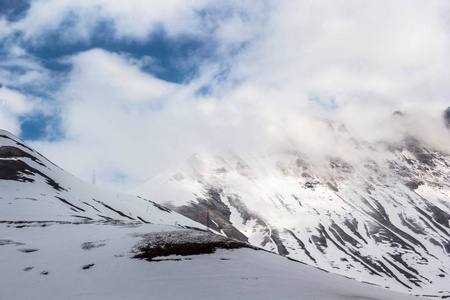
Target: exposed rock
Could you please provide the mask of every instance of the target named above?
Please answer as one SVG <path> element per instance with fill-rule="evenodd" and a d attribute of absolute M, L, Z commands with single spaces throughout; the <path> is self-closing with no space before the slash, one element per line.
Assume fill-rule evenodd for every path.
<path fill-rule="evenodd" d="M 450 107 L 449 107 L 444 111 L 443 116 L 445 124 L 448 127 L 446 128 L 450 128 Z"/>

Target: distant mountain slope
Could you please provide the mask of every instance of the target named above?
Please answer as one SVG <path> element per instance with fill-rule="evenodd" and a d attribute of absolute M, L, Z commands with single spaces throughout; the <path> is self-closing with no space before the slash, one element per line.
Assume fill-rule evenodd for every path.
<path fill-rule="evenodd" d="M 450 295 L 448 283 L 450 279 L 450 156 L 426 145 L 412 136 L 406 136 L 402 143 L 393 145 L 387 143 L 369 144 L 347 137 L 358 153 L 365 153 L 357 162 L 348 162 L 341 158 L 330 156 L 323 165 L 318 164 L 298 151 L 285 151 L 259 157 L 250 156 L 244 159 L 233 153 L 222 155 L 195 154 L 179 169 L 161 175 L 134 190 L 136 194 L 152 198 L 193 219 L 227 235 L 299 260 L 332 272 L 406 292 L 441 296 Z"/>
<path fill-rule="evenodd" d="M 130 195 L 111 192 L 86 183 L 59 168 L 34 150 L 25 145 L 21 140 L 5 131 L 0 131 L 0 221 L 28 221 L 41 220 L 64 221 L 95 220 L 115 220 L 136 221 L 145 223 L 168 224 L 175 224 L 192 226 L 200 225 L 168 209 L 149 200 Z"/>

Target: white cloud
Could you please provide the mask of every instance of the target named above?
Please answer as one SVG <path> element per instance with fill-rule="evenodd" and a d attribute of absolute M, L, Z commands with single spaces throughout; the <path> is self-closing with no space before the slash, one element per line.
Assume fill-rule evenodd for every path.
<path fill-rule="evenodd" d="M 443 1 L 424 2 L 418 1 L 379 1 L 363 4 L 359 1 L 343 1 L 333 5 L 328 1 L 300 2 L 283 2 L 273 14 L 268 24 L 265 36 L 252 46 L 238 62 L 239 71 L 237 75 L 254 80 L 264 86 L 280 86 L 295 85 L 300 88 L 327 91 L 335 94 L 376 93 L 382 97 L 393 98 L 397 101 L 404 101 L 405 96 L 415 97 L 411 90 L 428 80 L 443 82 L 441 78 L 448 66 L 449 61 L 445 56 L 449 47 L 447 26 L 440 17 Z M 346 99 L 336 99 L 341 102 Z"/>
<path fill-rule="evenodd" d="M 360 131 L 361 135 L 371 135 L 367 122 L 377 131 L 376 123 L 388 113 L 398 109 L 425 108 L 437 116 L 448 104 L 450 89 L 447 83 L 450 79 L 450 61 L 446 54 L 450 49 L 449 21 L 443 12 L 449 11 L 450 3 L 443 1 L 378 1 L 374 2 L 350 1 L 331 2 L 327 1 L 293 1 L 279 3 L 266 23 L 260 38 L 232 60 L 230 79 L 246 81 L 239 89 L 224 89 L 225 98 L 234 98 L 238 95 L 253 99 L 247 101 L 263 102 L 273 114 L 281 118 L 285 114 L 295 111 L 300 115 L 317 115 L 345 121 L 350 129 Z M 319 102 L 312 103 L 308 99 L 310 94 L 323 96 L 326 103 L 332 97 L 338 108 L 326 111 Z M 366 123 L 365 130 L 358 130 L 363 119 Z M 253 96 L 255 89 L 259 93 Z"/>
<path fill-rule="evenodd" d="M 129 61 L 124 57 L 98 49 L 94 49 L 71 57 L 70 61 L 73 65 L 73 69 L 64 86 L 58 94 L 59 104 L 62 114 L 62 127 L 66 138 L 61 142 L 45 142 L 39 146 L 59 163 L 78 175 L 88 179 L 96 169 L 98 176 L 98 181 L 123 179 L 116 174 L 125 174 L 130 176 L 129 181 L 135 180 L 146 172 L 142 167 L 152 165 L 157 159 L 153 157 L 152 151 L 156 153 L 160 143 L 159 139 L 164 139 L 165 124 L 158 124 L 162 107 L 168 105 L 171 97 L 181 88 L 176 84 L 165 82 L 140 71 L 139 67 Z M 153 132 L 155 127 L 160 131 L 155 137 L 148 138 L 149 134 Z M 82 159 L 82 163 L 73 160 L 73 154 Z M 174 135 L 173 131 L 170 136 Z"/>
<path fill-rule="evenodd" d="M 198 97 L 195 93 L 197 83 L 193 82 L 190 86 L 181 85 L 165 82 L 143 72 L 125 57 L 97 49 L 81 53 L 69 59 L 74 66 L 66 84 L 58 95 L 62 112 L 62 127 L 66 138 L 57 142 L 35 142 L 36 146 L 63 167 L 88 180 L 95 170 L 98 182 L 117 188 L 117 184 L 128 187 L 162 171 L 169 165 L 181 163 L 191 153 L 200 149 L 218 149 L 229 146 L 249 147 L 251 141 L 246 134 L 258 129 L 247 120 L 247 111 L 238 112 L 240 108 L 233 102 L 220 102 L 214 99 Z M 122 173 L 129 177 L 124 184 Z"/>
<path fill-rule="evenodd" d="M 29 113 L 32 109 L 31 103 L 27 100 L 26 96 L 16 91 L 9 89 L 3 86 L 0 91 L 0 100 L 2 105 L 4 109 L 8 109 L 11 112 L 15 114 L 22 114 Z"/>
<path fill-rule="evenodd" d="M 52 73 L 44 67 L 41 64 L 36 58 L 28 54 L 26 50 L 10 41 L 8 41 L 2 45 L 2 50 L 6 53 L 2 56 L 0 56 L 0 83 L 7 86 L 18 89 L 23 89 L 29 87 L 47 87 L 51 81 Z"/>
<path fill-rule="evenodd" d="M 20 134 L 20 126 L 19 117 L 32 112 L 36 108 L 36 104 L 33 99 L 17 91 L 8 88 L 3 85 L 0 89 L 0 128 L 7 130 L 15 134 Z"/>
<path fill-rule="evenodd" d="M 71 60 L 73 67 L 67 93 L 70 98 L 89 98 L 93 101 L 110 103 L 117 102 L 151 102 L 155 105 L 174 89 L 176 85 L 155 78 L 140 71 L 138 67 L 132 65 L 125 59 L 116 54 L 114 54 L 98 49 L 94 49 L 74 56 Z M 69 101 L 69 99 L 64 99 L 64 101 Z"/>
<path fill-rule="evenodd" d="M 5 35 L 14 30 L 23 32 L 26 39 L 37 43 L 49 33 L 54 33 L 64 29 L 59 34 L 65 42 L 75 42 L 89 39 L 100 22 L 107 22 L 104 24 L 120 38 L 147 39 L 149 35 L 161 26 L 169 35 L 184 33 L 196 34 L 200 33 L 199 18 L 196 14 L 198 10 L 208 7 L 209 0 L 182 1 L 184 0 L 151 1 L 131 0 L 125 2 L 119 1 L 97 0 L 48 0 L 46 1 L 33 1 L 26 17 L 5 27 Z"/>
<path fill-rule="evenodd" d="M 350 132 L 366 140 L 396 140 L 403 134 L 406 128 L 431 142 L 443 145 L 442 136 L 447 134 L 439 116 L 450 100 L 450 39 L 448 14 L 450 2 L 442 0 L 421 1 L 417 0 L 343 1 L 264 1 L 256 4 L 245 1 L 228 2 L 194 1 L 129 1 L 125 3 L 105 0 L 85 1 L 51 0 L 34 2 L 26 18 L 9 26 L 24 33 L 25 39 L 37 42 L 49 32 L 59 31 L 69 20 L 73 26 L 64 31 L 67 37 L 66 43 L 90 39 L 99 21 L 109 21 L 115 33 L 114 38 L 144 40 L 162 27 L 172 39 L 179 35 L 192 35 L 217 44 L 217 63 L 202 61 L 201 57 L 188 57 L 199 64 L 200 74 L 184 85 L 168 83 L 142 71 L 142 67 L 157 67 L 152 58 L 133 58 L 125 53 L 118 54 L 96 49 L 74 55 L 67 60 L 73 67 L 65 83 L 55 95 L 62 113 L 62 126 L 66 137 L 62 141 L 36 144 L 69 171 L 88 179 L 96 169 L 99 183 L 111 185 L 117 183 L 127 187 L 159 172 L 171 164 L 177 164 L 195 151 L 204 149 L 208 151 L 229 147 L 239 152 L 270 151 L 282 148 L 296 148 L 318 159 L 331 153 L 343 155 L 350 152 L 352 145 L 331 131 L 324 120 L 329 119 L 345 122 Z M 406 111 L 410 117 L 400 125 L 392 124 L 391 113 L 398 109 Z M 202 86 L 209 86 L 211 93 L 200 95 L 195 92 Z"/>

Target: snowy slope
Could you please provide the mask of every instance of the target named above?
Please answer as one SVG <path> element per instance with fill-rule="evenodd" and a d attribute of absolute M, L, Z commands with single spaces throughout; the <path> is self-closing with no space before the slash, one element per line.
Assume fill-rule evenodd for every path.
<path fill-rule="evenodd" d="M 135 255 L 134 250 L 144 237 L 153 232 L 170 234 L 188 231 L 170 226 L 144 224 L 132 226 L 123 224 L 111 225 L 94 223 L 77 225 L 69 224 L 48 223 L 43 228 L 41 223 L 30 223 L 23 225 L 2 223 L 0 227 L 0 265 L 3 271 L 0 277 L 0 299 L 181 299 L 297 299 L 301 300 L 366 299 L 403 300 L 418 298 L 378 288 L 336 275 L 330 274 L 271 253 L 245 248 L 233 250 L 217 250 L 214 254 L 162 257 L 160 261 L 148 261 L 130 258 Z"/>
<path fill-rule="evenodd" d="M 355 146 L 355 152 L 364 153 L 358 161 L 348 162 L 339 157 L 330 156 L 321 166 L 298 151 L 286 151 L 258 157 L 252 156 L 242 158 L 231 152 L 221 155 L 195 154 L 181 168 L 161 175 L 134 190 L 136 194 L 154 199 L 191 218 L 227 235 L 335 273 L 396 290 L 416 294 L 441 296 L 450 295 L 448 284 L 450 276 L 450 171 L 450 156 L 426 145 L 411 136 L 407 136 L 401 144 L 370 144 L 356 141 L 348 137 Z"/>
<path fill-rule="evenodd" d="M 134 196 L 112 192 L 93 186 L 80 180 L 56 166 L 34 150 L 25 145 L 22 141 L 5 131 L 0 131 L 0 220 L 19 221 L 47 220 L 58 221 L 100 220 L 121 220 L 147 222 L 158 224 L 176 224 L 188 226 L 197 226 L 200 225 L 151 201 Z"/>
<path fill-rule="evenodd" d="M 86 184 L 60 169 L 10 134 L 2 131 L 0 135 L 0 206 L 0 299 L 241 299 L 406 299 L 418 298 L 375 287 L 319 270 L 225 237 L 197 229 L 201 225 L 150 201 L 141 198 L 108 192 Z"/>

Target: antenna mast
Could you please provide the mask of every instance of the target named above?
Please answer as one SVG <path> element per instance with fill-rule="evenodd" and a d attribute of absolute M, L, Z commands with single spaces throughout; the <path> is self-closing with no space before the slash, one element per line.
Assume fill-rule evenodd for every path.
<path fill-rule="evenodd" d="M 206 230 L 209 231 L 210 231 L 209 228 L 209 223 L 210 219 L 209 214 L 209 207 L 207 208 L 206 223 Z"/>

